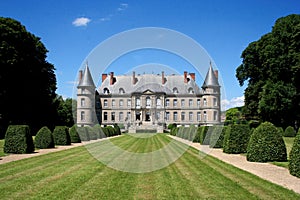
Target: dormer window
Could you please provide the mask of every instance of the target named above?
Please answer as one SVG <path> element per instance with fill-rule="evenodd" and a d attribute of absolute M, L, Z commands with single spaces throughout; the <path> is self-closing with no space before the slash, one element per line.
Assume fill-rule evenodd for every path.
<path fill-rule="evenodd" d="M 173 93 L 176 94 L 178 94 L 178 90 L 175 86 L 173 89 Z"/>
<path fill-rule="evenodd" d="M 110 92 L 108 88 L 104 88 L 103 91 L 104 94 L 109 94 Z"/>
<path fill-rule="evenodd" d="M 193 88 L 190 87 L 188 90 L 189 95 L 190 94 L 194 94 L 194 92 Z"/>
<path fill-rule="evenodd" d="M 125 90 L 123 88 L 119 88 L 119 94 L 125 94 Z"/>

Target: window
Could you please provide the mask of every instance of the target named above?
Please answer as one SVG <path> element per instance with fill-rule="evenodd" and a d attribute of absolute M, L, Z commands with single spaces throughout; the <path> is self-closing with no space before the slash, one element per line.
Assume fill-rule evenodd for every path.
<path fill-rule="evenodd" d="M 122 99 L 120 100 L 119 101 L 119 107 L 123 107 L 124 103 Z"/>
<path fill-rule="evenodd" d="M 115 107 L 116 105 L 115 99 L 113 99 L 112 102 L 112 107 Z"/>
<path fill-rule="evenodd" d="M 106 120 L 107 122 L 108 116 L 107 112 L 104 112 L 104 118 L 103 116 L 105 122 Z"/>
<path fill-rule="evenodd" d="M 120 112 L 119 115 L 119 120 L 122 121 L 123 121 L 123 112 Z"/>
<path fill-rule="evenodd" d="M 130 109 L 131 105 L 131 99 L 128 99 L 127 102 L 127 107 L 129 107 Z"/>
<path fill-rule="evenodd" d="M 104 107 L 108 107 L 108 102 L 106 98 L 104 101 Z"/>
<path fill-rule="evenodd" d="M 189 112 L 189 121 L 193 121 L 193 112 Z"/>
<path fill-rule="evenodd" d="M 119 88 L 119 94 L 124 94 L 125 92 L 126 91 L 122 88 Z"/>
<path fill-rule="evenodd" d="M 104 88 L 103 91 L 104 94 L 109 94 L 110 93 L 108 88 Z"/>
<path fill-rule="evenodd" d="M 207 121 L 207 114 L 205 110 L 203 113 L 204 121 Z"/>
<path fill-rule="evenodd" d="M 150 108 L 151 106 L 151 101 L 150 97 L 146 97 L 146 108 Z"/>
<path fill-rule="evenodd" d="M 185 105 L 185 100 L 183 98 L 181 101 L 181 106 L 184 107 Z"/>
<path fill-rule="evenodd" d="M 217 121 L 218 117 L 218 112 L 216 111 L 214 111 L 214 121 Z"/>
<path fill-rule="evenodd" d="M 173 89 L 173 93 L 176 94 L 178 93 L 178 90 L 175 86 Z"/>
<path fill-rule="evenodd" d="M 166 112 L 166 120 L 169 121 L 170 119 L 170 112 Z"/>
<path fill-rule="evenodd" d="M 160 108 L 161 106 L 161 99 L 158 97 L 156 102 L 157 108 Z"/>
<path fill-rule="evenodd" d="M 127 120 L 130 120 L 131 118 L 131 112 L 127 112 Z"/>
<path fill-rule="evenodd" d="M 81 107 L 84 107 L 85 105 L 85 98 L 81 98 Z"/>
<path fill-rule="evenodd" d="M 176 112 L 174 112 L 173 115 L 173 120 L 176 121 L 177 121 L 178 117 L 178 113 Z"/>
<path fill-rule="evenodd" d="M 136 100 L 136 108 L 140 108 L 140 99 L 138 97 Z"/>
<path fill-rule="evenodd" d="M 201 112 L 197 112 L 197 121 L 201 121 Z"/>
<path fill-rule="evenodd" d="M 207 101 L 205 97 L 203 100 L 203 105 L 206 106 L 207 106 Z"/>
<path fill-rule="evenodd" d="M 181 112 L 181 121 L 184 121 L 185 119 L 185 112 Z"/>
<path fill-rule="evenodd" d="M 170 100 L 168 99 L 166 99 L 166 107 L 169 107 L 170 105 Z"/>
<path fill-rule="evenodd" d="M 213 104 L 214 106 L 218 106 L 217 103 L 217 98 L 213 98 Z"/>
<path fill-rule="evenodd" d="M 156 113 L 156 120 L 160 120 L 160 115 L 161 115 L 159 111 L 157 112 Z"/>
<path fill-rule="evenodd" d="M 200 99 L 197 99 L 197 107 L 200 107 L 201 101 Z"/>
<path fill-rule="evenodd" d="M 173 107 L 177 107 L 177 99 L 174 99 L 173 102 Z"/>
<path fill-rule="evenodd" d="M 85 94 L 85 88 L 82 88 L 81 90 L 81 94 Z"/>
<path fill-rule="evenodd" d="M 111 115 L 111 120 L 114 121 L 115 119 L 115 112 L 112 112 Z"/>
<path fill-rule="evenodd" d="M 189 95 L 190 94 L 193 94 L 194 93 L 193 88 L 190 87 L 188 90 Z"/>
<path fill-rule="evenodd" d="M 85 112 L 83 110 L 80 115 L 81 121 L 85 121 Z"/>
<path fill-rule="evenodd" d="M 193 107 L 193 99 L 189 99 L 189 107 Z"/>

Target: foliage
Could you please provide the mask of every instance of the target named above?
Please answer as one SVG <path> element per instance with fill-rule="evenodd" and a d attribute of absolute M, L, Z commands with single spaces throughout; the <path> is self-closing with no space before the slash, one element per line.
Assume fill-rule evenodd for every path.
<path fill-rule="evenodd" d="M 38 148 L 43 149 L 50 148 L 54 148 L 54 141 L 53 136 L 51 131 L 48 127 L 44 126 L 38 132 L 35 137 L 35 147 Z"/>
<path fill-rule="evenodd" d="M 264 121 L 269 121 L 278 126 L 287 127 L 285 126 L 292 125 L 296 122 L 299 124 L 300 120 L 300 113 L 296 111 L 300 110 L 300 58 L 299 54 L 300 40 L 300 15 L 293 14 L 277 20 L 271 32 L 263 36 L 257 41 L 250 43 L 241 56 L 243 60 L 242 64 L 236 69 L 236 76 L 241 86 L 246 82 L 248 83 L 245 93 L 245 114 L 247 119 L 260 119 Z"/>
<path fill-rule="evenodd" d="M 292 126 L 289 126 L 285 129 L 284 134 L 283 136 L 286 137 L 295 137 L 296 136 L 296 132 Z"/>
<path fill-rule="evenodd" d="M 69 129 L 70 139 L 71 139 L 71 143 L 80 143 L 81 141 L 81 140 L 77 131 L 77 125 L 75 124 Z"/>
<path fill-rule="evenodd" d="M 53 136 L 55 145 L 69 145 L 71 144 L 71 140 L 68 130 L 69 129 L 65 126 L 56 126 L 53 132 Z"/>
<path fill-rule="evenodd" d="M 250 136 L 250 129 L 248 125 L 238 124 L 233 124 L 235 125 L 228 126 L 225 133 L 223 147 L 223 152 L 228 153 L 237 154 L 241 153 L 245 153 L 247 151 L 247 147 Z"/>
<path fill-rule="evenodd" d="M 171 124 L 169 124 L 167 128 L 171 130 L 172 130 L 172 129 L 177 127 L 177 124 L 173 123 Z"/>
<path fill-rule="evenodd" d="M 277 127 L 278 130 L 281 135 L 284 136 L 284 131 L 282 127 Z"/>
<path fill-rule="evenodd" d="M 285 161 L 287 160 L 287 156 L 286 147 L 282 136 L 278 130 L 272 123 L 268 122 L 263 122 L 260 126 L 256 128 L 251 136 L 247 150 L 247 159 L 248 161 L 257 162 L 262 162 L 281 161 Z"/>
<path fill-rule="evenodd" d="M 90 139 L 88 132 L 87 127 L 77 127 L 77 132 L 82 142 L 83 141 L 89 141 Z"/>
<path fill-rule="evenodd" d="M 74 125 L 74 115 L 76 112 L 75 100 L 68 98 L 64 100 L 62 97 L 57 95 L 55 102 L 57 109 L 57 120 L 56 124 L 58 125 L 62 125 L 70 127 Z"/>
<path fill-rule="evenodd" d="M 5 153 L 15 153 L 17 154 L 30 153 L 34 152 L 34 145 L 32 137 L 30 133 L 30 130 L 28 125 L 10 125 L 7 129 L 5 137 L 4 150 Z"/>
<path fill-rule="evenodd" d="M 121 131 L 119 126 L 117 125 L 119 124 L 114 124 L 115 134 L 117 135 L 121 135 Z"/>
<path fill-rule="evenodd" d="M 199 135 L 199 142 L 200 144 L 204 144 L 205 137 L 206 138 L 208 137 L 206 137 L 209 127 L 207 126 L 200 126 L 199 128 L 199 132 L 197 132 Z"/>
<path fill-rule="evenodd" d="M 244 122 L 245 121 L 244 118 L 245 118 L 244 115 L 244 107 L 233 107 L 235 108 L 231 108 L 226 111 L 226 119 L 225 123 L 226 125 L 233 124 L 239 124 Z"/>
<path fill-rule="evenodd" d="M 293 144 L 292 149 L 290 152 L 289 159 L 289 170 L 291 175 L 295 176 L 300 178 L 300 128 L 296 137 Z"/>
<path fill-rule="evenodd" d="M 0 77 L 0 111 L 1 115 L 0 124 L 5 129 L 10 124 L 26 124 L 30 126 L 32 132 L 35 133 L 44 125 L 51 127 L 56 118 L 56 109 L 54 104 L 56 85 L 56 79 L 54 71 L 55 70 L 54 66 L 46 61 L 47 50 L 39 38 L 27 31 L 25 27 L 19 22 L 13 19 L 0 17 L 0 64 L 1 68 Z"/>
<path fill-rule="evenodd" d="M 212 133 L 210 140 L 210 144 L 209 144 L 211 148 L 221 148 L 223 147 L 223 143 L 225 132 L 227 128 L 227 126 L 216 125 L 213 130 Z"/>
<path fill-rule="evenodd" d="M 99 136 L 98 135 L 98 131 L 92 127 L 88 126 L 86 127 L 85 127 L 89 136 L 89 139 L 92 140 L 97 140 Z"/>

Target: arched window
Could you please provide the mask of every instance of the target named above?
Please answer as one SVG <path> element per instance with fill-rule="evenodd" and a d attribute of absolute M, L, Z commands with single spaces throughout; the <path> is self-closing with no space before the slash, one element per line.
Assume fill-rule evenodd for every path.
<path fill-rule="evenodd" d="M 123 88 L 119 88 L 119 94 L 125 94 L 125 90 Z"/>
<path fill-rule="evenodd" d="M 84 107 L 85 105 L 85 98 L 81 98 L 81 107 Z"/>
<path fill-rule="evenodd" d="M 136 108 L 140 108 L 141 104 L 140 103 L 140 98 L 137 98 L 136 101 Z"/>
<path fill-rule="evenodd" d="M 85 112 L 83 111 L 81 111 L 80 116 L 81 121 L 85 121 Z"/>
<path fill-rule="evenodd" d="M 178 93 L 178 91 L 177 87 L 174 87 L 173 89 L 173 93 L 176 94 Z"/>
<path fill-rule="evenodd" d="M 156 101 L 156 105 L 159 109 L 161 106 L 161 99 L 158 97 Z"/>
<path fill-rule="evenodd" d="M 103 91 L 104 94 L 109 94 L 110 92 L 108 88 L 104 88 Z"/>
<path fill-rule="evenodd" d="M 190 87 L 188 90 L 189 95 L 190 94 L 194 94 L 194 92 L 193 88 Z"/>
<path fill-rule="evenodd" d="M 151 106 L 151 99 L 148 95 L 148 97 L 146 97 L 146 108 L 150 108 Z"/>

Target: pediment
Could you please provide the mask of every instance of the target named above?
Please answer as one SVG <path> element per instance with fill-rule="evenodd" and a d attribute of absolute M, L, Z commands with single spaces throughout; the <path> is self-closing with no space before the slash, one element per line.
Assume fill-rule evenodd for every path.
<path fill-rule="evenodd" d="M 143 94 L 154 94 L 154 92 L 149 89 L 148 89 L 144 91 Z"/>

